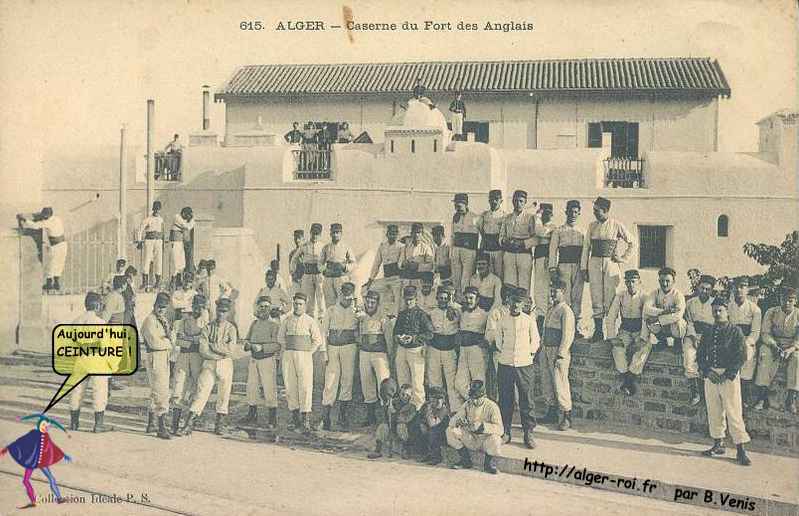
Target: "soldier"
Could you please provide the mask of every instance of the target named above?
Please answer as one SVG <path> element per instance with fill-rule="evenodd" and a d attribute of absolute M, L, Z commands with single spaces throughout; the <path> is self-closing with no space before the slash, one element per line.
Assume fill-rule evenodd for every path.
<path fill-rule="evenodd" d="M 446 432 L 450 417 L 450 412 L 445 401 L 446 393 L 442 388 L 434 386 L 428 389 L 428 398 L 419 411 L 415 423 L 416 429 L 414 433 L 418 438 L 417 447 L 419 451 L 418 462 L 423 462 L 430 465 L 436 465 L 442 462 L 441 448 L 446 442 Z"/>
<path fill-rule="evenodd" d="M 300 290 L 301 286 L 301 280 L 304 272 L 302 266 L 294 259 L 304 243 L 304 230 L 300 229 L 295 229 L 293 233 L 293 239 L 295 248 L 291 250 L 288 257 L 289 269 L 291 280 L 291 287 L 290 294 L 292 295 Z"/>
<path fill-rule="evenodd" d="M 418 295 L 417 305 L 429 315 L 437 306 L 436 289 L 433 288 L 434 282 L 432 278 L 426 276 L 421 279 L 421 286 Z"/>
<path fill-rule="evenodd" d="M 20 228 L 27 228 L 37 230 L 42 230 L 42 238 L 46 240 L 49 246 L 48 258 L 44 268 L 45 282 L 42 289 L 48 294 L 61 289 L 60 278 L 63 273 L 67 251 L 63 221 L 54 214 L 52 207 L 44 207 L 40 212 L 29 215 L 18 214 L 17 218 Z"/>
<path fill-rule="evenodd" d="M 530 250 L 535 232 L 535 215 L 524 211 L 527 200 L 527 192 L 522 190 L 516 190 L 513 195 L 513 211 L 506 216 L 501 226 L 500 241 L 504 252 L 503 257 L 503 263 L 504 283 L 516 287 L 520 287 L 529 290 L 531 285 L 532 269 L 532 255 Z"/>
<path fill-rule="evenodd" d="M 716 281 L 714 277 L 707 275 L 701 275 L 696 291 L 697 295 L 687 301 L 684 316 L 687 324 L 685 337 L 682 342 L 684 375 L 691 381 L 691 406 L 699 403 L 701 399 L 702 383 L 696 361 L 696 353 L 703 330 L 713 325 L 714 320 L 712 306 L 713 297 L 711 297 Z"/>
<path fill-rule="evenodd" d="M 455 379 L 455 389 L 460 396 L 462 402 L 468 399 L 468 390 L 472 380 L 479 380 L 486 381 L 486 365 L 488 358 L 488 344 L 485 337 L 488 312 L 478 304 L 479 293 L 477 288 L 470 286 L 464 290 L 464 303 L 462 308 L 458 334 L 458 346 L 460 350 L 458 361 L 457 373 Z"/>
<path fill-rule="evenodd" d="M 799 310 L 796 306 L 797 302 L 797 293 L 796 289 L 788 287 L 783 290 L 781 297 L 781 305 L 770 308 L 766 311 L 762 324 L 761 343 L 758 356 L 758 364 L 755 382 L 757 390 L 755 409 L 759 410 L 763 409 L 768 397 L 768 390 L 781 364 L 786 364 L 785 382 L 787 391 L 787 396 L 785 400 L 785 410 L 792 414 L 797 414 L 796 404 L 797 394 L 799 390 Z"/>
<path fill-rule="evenodd" d="M 384 400 L 384 420 L 378 427 L 376 433 L 376 447 L 373 453 L 368 454 L 369 459 L 381 458 L 384 445 L 389 457 L 393 456 L 394 443 L 398 441 L 401 447 L 401 455 L 402 459 L 409 459 L 413 440 L 411 435 L 412 425 L 417 413 L 417 408 L 412 402 L 413 387 L 408 384 L 403 384 L 397 390 L 395 395 Z M 388 385 L 385 390 L 381 384 L 381 390 L 388 391 Z"/>
<path fill-rule="evenodd" d="M 498 354 L 497 377 L 500 408 L 504 425 L 503 441 L 508 444 L 511 439 L 511 425 L 515 402 L 514 386 L 518 391 L 520 416 L 524 434 L 524 442 L 527 448 L 532 449 L 536 446 L 532 434 L 536 424 L 534 408 L 534 370 L 533 359 L 540 346 L 540 339 L 536 324 L 531 317 L 521 312 L 525 294 L 516 291 L 511 294 L 508 312 L 502 311 L 494 332 L 494 345 Z"/>
<path fill-rule="evenodd" d="M 543 353 L 541 357 L 542 373 L 542 389 L 548 405 L 547 420 L 552 423 L 558 422 L 560 431 L 568 430 L 572 426 L 571 416 L 572 400 L 569 379 L 569 370 L 571 355 L 570 351 L 574 340 L 575 326 L 575 321 L 573 313 L 569 305 L 565 303 L 565 293 L 566 285 L 558 279 L 551 283 L 550 292 L 552 304 L 545 317 L 543 339 Z"/>
<path fill-rule="evenodd" d="M 422 223 L 413 223 L 411 227 L 411 234 L 410 238 L 403 248 L 400 254 L 400 272 L 401 284 L 404 292 L 407 286 L 419 287 L 421 283 L 421 278 L 425 275 L 429 275 L 432 279 L 434 251 L 430 246 L 421 240 L 421 236 L 423 229 Z"/>
<path fill-rule="evenodd" d="M 551 278 L 557 276 L 566 285 L 565 296 L 565 302 L 571 307 L 575 317 L 575 338 L 580 339 L 584 338 L 580 331 L 580 321 L 584 281 L 581 270 L 581 257 L 585 238 L 583 229 L 576 225 L 581 211 L 581 206 L 579 200 L 569 200 L 566 205 L 566 223 L 553 230 L 550 241 L 549 252 L 549 265 Z"/>
<path fill-rule="evenodd" d="M 103 424 L 104 414 L 108 399 L 108 379 L 104 376 L 91 375 L 89 379 L 80 383 L 73 389 L 70 399 L 70 430 L 79 431 L 80 407 L 87 383 L 91 383 L 94 414 L 94 433 L 110 432 L 114 428 Z M 102 308 L 102 301 L 100 295 L 94 292 L 87 292 L 84 302 L 85 312 L 78 317 L 72 324 L 78 325 L 91 324 L 106 325 L 106 320 L 98 315 Z"/>
<path fill-rule="evenodd" d="M 174 396 L 177 400 L 172 414 L 172 433 L 177 435 L 183 411 L 188 411 L 196 396 L 197 386 L 203 363 L 203 358 L 199 352 L 200 337 L 204 327 L 211 321 L 211 314 L 207 307 L 207 298 L 197 293 L 192 300 L 192 312 L 183 315 L 181 319 L 175 323 L 176 327 L 176 342 L 180 349 L 177 361 Z"/>
<path fill-rule="evenodd" d="M 550 277 L 549 268 L 550 240 L 555 226 L 552 221 L 553 211 L 553 205 L 549 203 L 541 203 L 537 214 L 533 252 L 534 280 L 533 298 L 535 302 L 535 311 L 539 332 L 543 332 L 543 324 L 550 299 Z"/>
<path fill-rule="evenodd" d="M 748 407 L 753 394 L 751 388 L 756 366 L 757 344 L 760 338 L 762 317 L 760 309 L 757 304 L 748 298 L 749 281 L 745 276 L 737 279 L 734 284 L 733 293 L 733 301 L 728 304 L 729 321 L 740 328 L 744 336 L 746 348 L 746 361 L 740 370 L 742 397 L 744 404 Z"/>
<path fill-rule="evenodd" d="M 424 391 L 425 369 L 425 351 L 428 344 L 433 338 L 433 326 L 430 316 L 417 306 L 417 288 L 410 284 L 403 289 L 404 308 L 399 312 L 394 328 L 393 338 L 397 350 L 395 359 L 397 374 L 397 379 L 400 384 L 410 384 L 413 389 L 413 403 L 418 409 L 423 403 L 425 398 Z"/>
<path fill-rule="evenodd" d="M 706 456 L 723 455 L 725 451 L 723 440 L 727 427 L 733 441 L 737 448 L 736 460 L 740 465 L 749 466 L 751 462 L 746 453 L 743 445 L 751 440 L 745 428 L 742 410 L 739 371 L 745 360 L 746 354 L 743 336 L 739 328 L 729 322 L 726 299 L 719 297 L 712 300 L 712 312 L 715 324 L 699 326 L 697 330 L 701 336 L 697 353 L 698 367 L 704 380 L 704 387 L 710 436 L 714 439 L 714 445 L 702 454 Z"/>
<path fill-rule="evenodd" d="M 445 228 L 441 225 L 436 225 L 431 229 L 434 245 L 434 256 L 433 263 L 434 267 L 433 272 L 438 275 L 438 283 L 452 279 L 453 273 L 453 249 L 450 244 L 444 241 L 445 233 Z M 425 274 L 422 279 L 427 275 Z"/>
<path fill-rule="evenodd" d="M 283 351 L 283 377 L 285 382 L 287 403 L 292 415 L 292 419 L 289 425 L 290 430 L 301 427 L 306 435 L 311 433 L 311 418 L 313 387 L 313 353 L 319 349 L 322 361 L 327 364 L 327 354 L 324 339 L 316 320 L 305 312 L 308 298 L 303 292 L 297 292 L 293 299 L 293 312 L 282 320 L 277 339 Z"/>
<path fill-rule="evenodd" d="M 244 342 L 244 350 L 251 352 L 251 358 L 248 365 L 247 390 L 248 414 L 241 424 L 248 425 L 257 424 L 257 406 L 260 398 L 259 389 L 263 389 L 264 406 L 268 411 L 268 419 L 267 430 L 274 430 L 277 425 L 277 370 L 281 347 L 278 341 L 278 334 L 281 320 L 270 316 L 272 305 L 269 296 L 260 296 L 256 303 L 256 320 L 252 322 Z"/>
<path fill-rule="evenodd" d="M 169 387 L 170 381 L 169 354 L 176 336 L 168 317 L 169 295 L 164 292 L 159 292 L 156 297 L 153 310 L 145 319 L 142 326 L 142 333 L 147 352 L 144 356 L 145 360 L 148 383 L 150 387 L 150 407 L 147 432 L 152 431 L 153 421 L 157 417 L 158 425 L 157 437 L 169 440 L 171 437 L 167 429 L 166 416 L 169 411 L 170 397 Z"/>
<path fill-rule="evenodd" d="M 216 303 L 216 318 L 204 327 L 201 333 L 199 341 L 199 352 L 204 360 L 197 383 L 196 396 L 190 408 L 189 414 L 181 430 L 181 434 L 190 434 L 197 418 L 201 415 L 208 400 L 215 384 L 217 384 L 216 416 L 215 420 L 214 433 L 218 435 L 223 435 L 226 425 L 225 420 L 229 411 L 229 403 L 233 378 L 233 358 L 238 342 L 238 333 L 236 327 L 227 320 L 231 309 L 231 301 L 226 298 L 220 298 Z"/>
<path fill-rule="evenodd" d="M 327 352 L 328 360 L 324 375 L 324 386 L 322 400 L 322 430 L 331 430 L 330 414 L 333 405 L 338 399 L 339 403 L 338 425 L 343 429 L 348 427 L 347 414 L 352 398 L 353 381 L 358 354 L 357 345 L 358 320 L 353 306 L 355 286 L 350 281 L 341 285 L 338 303 L 328 308 L 322 320 L 321 330 L 323 337 L 327 339 Z"/>
<path fill-rule="evenodd" d="M 500 320 L 504 314 L 508 313 L 509 309 L 511 296 L 516 289 L 508 285 L 503 285 L 500 292 L 501 301 L 500 305 L 491 309 L 488 314 L 487 319 L 485 337 L 488 344 L 488 356 L 486 364 L 487 369 L 486 374 L 486 380 L 488 396 L 494 401 L 498 400 L 498 388 L 496 375 L 498 362 L 498 353 L 494 353 L 497 329 Z"/>
<path fill-rule="evenodd" d="M 162 273 L 163 261 L 163 239 L 164 235 L 163 230 L 164 221 L 160 213 L 162 206 L 161 201 L 154 201 L 152 205 L 152 212 L 150 216 L 145 217 L 138 229 L 137 246 L 139 249 L 144 248 L 144 257 L 142 265 L 143 270 L 142 275 L 142 287 L 146 292 L 150 292 L 149 275 L 152 263 L 152 268 L 156 289 L 160 284 L 160 278 Z"/>
<path fill-rule="evenodd" d="M 616 294 L 608 312 L 607 321 L 607 336 L 612 344 L 612 355 L 616 369 L 623 379 L 620 388 L 622 393 L 629 396 L 636 393 L 636 379 L 640 377 L 641 373 L 653 346 L 649 340 L 647 326 L 643 324 L 644 306 L 646 297 L 641 288 L 639 270 L 625 270 L 624 279 L 626 290 Z M 620 317 L 621 321 L 620 328 L 617 330 L 617 321 Z"/>
<path fill-rule="evenodd" d="M 447 288 L 440 286 L 437 291 L 437 307 L 429 313 L 433 328 L 433 337 L 426 352 L 425 371 L 428 386 L 434 386 L 445 387 L 448 397 L 450 410 L 454 412 L 459 408 L 460 402 L 455 385 L 455 378 L 457 371 L 457 337 L 460 320 L 460 310 L 452 306 L 452 293 Z"/>
<path fill-rule="evenodd" d="M 123 324 L 125 321 L 125 300 L 123 294 L 127 287 L 127 279 L 123 276 L 115 276 L 112 282 L 112 290 L 105 297 L 103 304 L 104 306 L 102 314 L 102 319 L 109 324 Z"/>
<path fill-rule="evenodd" d="M 479 246 L 479 233 L 478 224 L 479 216 L 468 209 L 468 195 L 464 193 L 459 193 L 454 196 L 455 213 L 452 220 L 451 240 L 452 244 L 451 250 L 453 281 L 456 291 L 456 299 L 460 299 L 462 292 L 474 272 L 476 254 Z"/>
<path fill-rule="evenodd" d="M 481 244 L 480 249 L 483 252 L 488 254 L 490 261 L 490 268 L 492 273 L 501 279 L 503 278 L 503 252 L 500 243 L 500 232 L 503 219 L 507 216 L 507 212 L 501 207 L 503 201 L 502 196 L 502 190 L 490 190 L 488 198 L 489 209 L 483 212 L 478 220 L 477 225 L 480 235 Z"/>
<path fill-rule="evenodd" d="M 393 350 L 388 347 L 393 326 L 393 322 L 388 313 L 394 312 L 381 309 L 380 302 L 380 294 L 375 291 L 369 290 L 364 299 L 364 310 L 358 314 L 358 332 L 359 344 L 358 348 L 359 368 L 362 392 L 367 410 L 367 425 L 371 426 L 376 424 L 376 407 L 378 400 L 378 387 L 385 380 L 390 377 L 390 364 L 394 358 Z"/>
<path fill-rule="evenodd" d="M 489 271 L 490 259 L 488 255 L 482 253 L 477 255 L 476 264 L 477 271 L 471 278 L 466 286 L 476 288 L 478 293 L 478 304 L 484 311 L 488 312 L 501 305 L 501 294 L 502 284 L 501 279 Z"/>
<path fill-rule="evenodd" d="M 176 290 L 172 293 L 171 302 L 173 310 L 173 321 L 178 321 L 185 315 L 191 313 L 193 299 L 197 292 L 194 288 L 194 274 L 188 271 L 181 274 L 181 288 Z M 172 382 L 172 386 L 171 390 L 174 403 L 182 394 L 185 386 L 177 381 L 185 382 L 185 376 L 178 376 L 176 373 L 178 360 L 182 347 L 175 345 L 170 353 L 170 378 Z"/>
<path fill-rule="evenodd" d="M 469 399 L 452 417 L 446 431 L 447 443 L 459 452 L 460 461 L 456 466 L 465 469 L 473 467 L 469 450 L 483 451 L 485 455 L 484 462 L 484 471 L 491 474 L 497 474 L 495 457 L 500 454 L 502 443 L 501 439 L 503 422 L 500 409 L 494 402 L 487 398 L 484 382 L 475 379 L 471 384 L 469 390 Z"/>
<path fill-rule="evenodd" d="M 598 342 L 604 340 L 603 320 L 615 295 L 620 279 L 620 264 L 624 264 L 632 252 L 634 245 L 634 239 L 624 225 L 609 216 L 612 201 L 598 196 L 593 205 L 593 211 L 596 221 L 590 223 L 581 254 L 581 269 L 584 281 L 589 282 L 594 323 L 594 333 L 590 342 Z M 620 255 L 618 244 L 620 240 L 626 243 L 625 251 Z"/>
<path fill-rule="evenodd" d="M 322 230 L 322 225 L 318 223 L 312 223 L 310 230 L 310 239 L 300 247 L 293 258 L 296 268 L 302 269 L 303 273 L 301 281 L 301 291 L 304 295 L 307 302 L 303 304 L 311 317 L 320 318 L 324 311 L 324 303 L 321 270 L 322 246 L 319 240 Z"/>
<path fill-rule="evenodd" d="M 387 307 L 393 303 L 394 308 L 394 313 L 398 313 L 401 302 L 400 287 L 400 274 L 399 263 L 400 257 L 403 247 L 397 240 L 399 231 L 397 225 L 388 223 L 386 233 L 386 241 L 382 242 L 378 247 L 372 269 L 368 280 L 365 286 L 370 289 L 374 280 L 379 273 L 382 265 L 384 281 L 391 294 L 391 301 L 385 300 L 383 304 Z"/>
<path fill-rule="evenodd" d="M 350 270 L 355 263 L 355 256 L 351 249 L 341 242 L 342 230 L 342 225 L 339 223 L 333 223 L 330 227 L 331 242 L 325 245 L 322 249 L 320 257 L 320 262 L 324 278 L 323 283 L 323 288 L 325 307 L 330 307 L 336 304 L 342 284 L 349 282 L 349 274 Z"/>
<path fill-rule="evenodd" d="M 192 271 L 194 267 L 193 261 L 189 261 L 191 257 L 186 255 L 186 247 L 183 242 L 191 244 L 193 237 L 194 222 L 193 221 L 193 210 L 189 207 L 184 207 L 176 216 L 170 230 L 170 236 L 172 260 L 172 274 L 171 287 L 178 287 L 182 273 L 186 270 Z"/>
<path fill-rule="evenodd" d="M 257 318 L 258 308 L 258 300 L 262 297 L 270 297 L 270 310 L 275 309 L 279 310 L 281 314 L 287 313 L 291 301 L 287 293 L 277 282 L 278 276 L 276 271 L 269 269 L 265 274 L 265 286 L 261 288 L 256 297 L 256 300 L 253 306 L 253 312 Z"/>
<path fill-rule="evenodd" d="M 102 284 L 100 290 L 100 294 L 104 295 L 114 289 L 112 285 L 114 276 L 124 276 L 127 263 L 126 259 L 122 258 L 116 259 L 116 261 L 114 270 L 108 274 Z"/>

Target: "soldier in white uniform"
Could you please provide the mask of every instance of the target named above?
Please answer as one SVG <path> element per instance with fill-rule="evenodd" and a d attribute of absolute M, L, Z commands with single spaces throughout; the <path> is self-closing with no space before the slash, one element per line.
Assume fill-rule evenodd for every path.
<path fill-rule="evenodd" d="M 703 330 L 713 325 L 714 321 L 712 306 L 713 297 L 711 295 L 716 282 L 714 277 L 707 275 L 701 275 L 697 289 L 697 295 L 686 302 L 685 317 L 687 325 L 685 337 L 682 342 L 683 364 L 685 375 L 691 382 L 691 405 L 696 405 L 701 401 L 702 384 L 696 360 L 696 353 Z"/>
<path fill-rule="evenodd" d="M 501 226 L 500 237 L 500 243 L 503 249 L 503 283 L 516 287 L 520 287 L 529 291 L 531 286 L 532 272 L 532 259 L 531 248 L 535 234 L 535 215 L 525 211 L 527 200 L 527 192 L 522 190 L 516 190 L 513 195 L 513 204 L 514 210 L 505 217 Z"/>
<path fill-rule="evenodd" d="M 355 256 L 350 247 L 342 243 L 341 239 L 343 227 L 341 223 L 333 223 L 330 227 L 331 242 L 323 246 L 320 258 L 320 264 L 324 278 L 322 287 L 323 291 L 325 306 L 327 308 L 335 305 L 342 285 L 349 281 L 349 271 L 355 263 Z"/>
<path fill-rule="evenodd" d="M 347 413 L 352 400 L 353 381 L 358 357 L 357 340 L 359 325 L 353 302 L 355 287 L 350 281 L 341 285 L 337 303 L 329 307 L 322 319 L 321 332 L 326 341 L 327 355 L 328 359 L 324 375 L 324 387 L 322 395 L 322 430 L 331 430 L 330 414 L 334 403 L 338 400 L 339 404 L 338 424 L 343 430 L 348 427 Z"/>
<path fill-rule="evenodd" d="M 574 341 L 575 325 L 574 315 L 570 307 L 565 302 L 565 283 L 555 279 L 551 284 L 552 307 L 548 311 L 543 325 L 542 352 L 541 358 L 542 374 L 542 389 L 548 405 L 548 415 L 551 422 L 558 422 L 560 431 L 568 430 L 572 426 L 571 414 L 572 404 L 569 377 L 569 370 L 571 357 L 571 347 Z"/>
<path fill-rule="evenodd" d="M 449 243 L 445 241 L 445 229 L 443 225 L 434 225 L 431 230 L 433 241 L 433 269 L 434 275 L 429 275 L 431 278 L 435 275 L 435 280 L 440 284 L 444 281 L 451 281 L 453 277 L 453 248 Z M 428 276 L 427 272 L 423 272 L 421 278 L 423 280 Z"/>
<path fill-rule="evenodd" d="M 401 302 L 399 261 L 403 246 L 397 240 L 399 232 L 396 224 L 388 224 L 386 231 L 386 240 L 380 244 L 377 250 L 372 268 L 366 286 L 367 290 L 371 288 L 373 282 L 378 275 L 382 267 L 384 282 L 391 295 L 391 298 L 382 300 L 382 306 L 387 307 L 394 306 L 394 313 L 398 312 Z"/>
<path fill-rule="evenodd" d="M 263 297 L 270 297 L 270 310 L 278 309 L 282 315 L 288 313 L 291 300 L 284 288 L 277 283 L 279 277 L 275 271 L 271 269 L 266 271 L 265 276 L 265 286 L 259 290 L 253 305 L 253 312 L 257 317 L 258 309 L 258 300 Z"/>
<path fill-rule="evenodd" d="M 552 203 L 541 203 L 537 213 L 535 233 L 533 244 L 533 266 L 534 270 L 533 289 L 533 299 L 535 303 L 535 313 L 539 331 L 542 332 L 544 319 L 547 312 L 550 300 L 550 283 L 549 260 L 551 236 L 556 226 L 552 221 L 553 207 Z"/>
<path fill-rule="evenodd" d="M 417 290 L 415 286 L 409 285 L 403 289 L 404 308 L 399 313 L 394 327 L 393 338 L 397 349 L 395 361 L 398 383 L 411 385 L 413 390 L 413 404 L 419 409 L 425 400 L 424 382 L 425 378 L 425 355 L 427 347 L 433 336 L 433 326 L 429 315 L 417 306 Z"/>
<path fill-rule="evenodd" d="M 634 249 L 634 239 L 625 226 L 616 220 L 608 217 L 612 201 L 598 196 L 593 205 L 593 211 L 596 221 L 590 223 L 581 254 L 581 269 L 584 281 L 589 282 L 594 323 L 594 332 L 591 341 L 596 342 L 604 340 L 603 321 L 613 299 L 620 281 L 621 270 L 619 264 L 624 264 Z M 623 253 L 619 250 L 619 241 L 625 242 L 626 246 Z"/>
<path fill-rule="evenodd" d="M 489 209 L 483 212 L 478 220 L 477 225 L 480 235 L 481 244 L 480 249 L 483 252 L 488 254 L 490 261 L 490 268 L 491 272 L 502 280 L 503 278 L 503 252 L 500 243 L 500 232 L 502 222 L 508 213 L 501 206 L 503 201 L 501 190 L 491 190 L 488 197 Z"/>
<path fill-rule="evenodd" d="M 260 296 L 256 301 L 256 320 L 252 322 L 244 342 L 244 350 L 251 352 L 251 357 L 248 367 L 247 386 L 246 390 L 248 407 L 248 414 L 240 424 L 249 425 L 257 423 L 257 407 L 260 401 L 259 389 L 263 389 L 263 405 L 268 411 L 268 419 L 267 430 L 275 430 L 277 423 L 277 409 L 278 405 L 277 388 L 277 369 L 281 348 L 278 339 L 281 318 L 272 316 L 272 306 L 270 296 Z"/>
<path fill-rule="evenodd" d="M 176 334 L 168 317 L 168 312 L 170 301 L 169 296 L 165 291 L 157 294 L 152 312 L 144 320 L 141 330 L 147 352 L 144 356 L 148 381 L 151 390 L 150 401 L 150 412 L 148 423 L 148 433 L 153 418 L 157 418 L 158 424 L 158 437 L 164 439 L 170 439 L 166 419 L 170 406 L 170 378 L 169 355 L 175 342 Z"/>
<path fill-rule="evenodd" d="M 436 386 L 445 388 L 448 398 L 450 411 L 457 411 L 460 405 L 460 400 L 455 385 L 455 378 L 457 371 L 457 337 L 460 320 L 460 310 L 452 305 L 452 295 L 450 290 L 440 286 L 437 291 L 437 307 L 430 312 L 430 317 L 433 327 L 433 336 L 426 351 L 425 372 L 428 387 Z"/>
<path fill-rule="evenodd" d="M 453 281 L 456 291 L 455 299 L 460 300 L 463 288 L 467 285 L 469 280 L 474 273 L 475 260 L 479 242 L 478 215 L 470 211 L 468 207 L 469 200 L 467 193 L 457 193 L 454 197 L 455 213 L 452 220 L 451 239 L 451 254 Z"/>
<path fill-rule="evenodd" d="M 196 396 L 197 390 L 197 384 L 203 364 L 203 359 L 199 352 L 200 337 L 203 329 L 211 320 L 211 314 L 207 307 L 207 300 L 203 295 L 195 294 L 192 300 L 192 312 L 183 315 L 180 320 L 175 322 L 176 330 L 176 342 L 180 349 L 175 370 L 175 388 L 172 395 L 178 400 L 173 410 L 172 433 L 177 435 L 183 410 L 188 411 Z"/>
<path fill-rule="evenodd" d="M 29 229 L 42 230 L 42 239 L 48 243 L 49 247 L 48 257 L 44 267 L 45 283 L 42 289 L 48 294 L 54 291 L 59 291 L 61 287 L 60 280 L 64 270 L 67 248 L 63 222 L 60 217 L 54 215 L 52 207 L 45 207 L 38 213 L 27 215 L 18 214 L 17 219 L 20 227 Z"/>
<path fill-rule="evenodd" d="M 487 398 L 484 383 L 480 380 L 474 380 L 469 389 L 469 399 L 453 416 L 446 431 L 447 443 L 459 452 L 460 460 L 456 467 L 467 469 L 473 467 L 469 450 L 483 451 L 485 455 L 484 462 L 484 471 L 491 474 L 497 474 L 495 457 L 500 454 L 502 444 L 503 420 L 498 405 Z"/>
<path fill-rule="evenodd" d="M 755 382 L 758 392 L 755 410 L 763 409 L 768 397 L 768 390 L 779 368 L 785 365 L 785 385 L 787 392 L 787 396 L 785 400 L 785 410 L 793 415 L 797 413 L 796 402 L 799 391 L 799 310 L 797 306 L 797 290 L 786 286 L 781 295 L 781 305 L 773 307 L 767 310 L 762 322 L 761 341 L 758 357 L 758 363 Z"/>
<path fill-rule="evenodd" d="M 164 221 L 160 214 L 162 206 L 161 201 L 154 201 L 152 207 L 152 213 L 144 219 L 139 227 L 137 238 L 137 246 L 144 249 L 144 256 L 142 266 L 142 286 L 146 291 L 150 291 L 149 277 L 151 264 L 154 278 L 154 284 L 156 288 L 160 285 L 160 278 L 162 274 L 163 260 L 163 239 L 164 235 L 163 230 Z"/>
<path fill-rule="evenodd" d="M 192 232 L 194 228 L 193 213 L 191 207 L 184 207 L 176 216 L 170 230 L 170 235 L 172 262 L 172 275 L 171 284 L 176 287 L 180 282 L 182 273 L 190 266 L 189 270 L 193 267 L 193 263 L 189 264 L 187 261 L 185 242 L 192 242 Z"/>
<path fill-rule="evenodd" d="M 425 275 L 432 276 L 434 265 L 434 251 L 430 246 L 421 239 L 423 228 L 422 223 L 412 223 L 410 238 L 401 251 L 399 260 L 401 284 L 404 293 L 406 286 L 413 286 L 418 289 L 421 284 L 421 278 Z"/>
<path fill-rule="evenodd" d="M 460 397 L 461 403 L 468 399 L 468 390 L 473 380 L 486 381 L 486 371 L 488 356 L 488 344 L 485 337 L 488 312 L 478 304 L 479 292 L 476 287 L 470 286 L 464 290 L 464 303 L 462 307 L 458 335 L 458 344 L 459 352 L 457 372 L 455 379 L 455 388 Z"/>
<path fill-rule="evenodd" d="M 295 267 L 303 271 L 300 291 L 304 294 L 307 304 L 303 304 L 313 318 L 321 318 L 325 308 L 322 275 L 322 245 L 319 239 L 322 232 L 322 225 L 318 223 L 312 223 L 310 230 L 310 239 L 300 247 L 293 257 Z"/>
<path fill-rule="evenodd" d="M 549 259 L 550 277 L 557 277 L 566 284 L 565 301 L 572 309 L 575 316 L 576 328 L 575 338 L 580 339 L 584 338 L 580 331 L 580 326 L 583 292 L 585 287 L 581 269 L 581 258 L 585 236 L 584 230 L 577 225 L 582 206 L 578 200 L 568 200 L 566 206 L 566 223 L 555 229 L 551 234 L 549 250 Z"/>
<path fill-rule="evenodd" d="M 741 329 L 746 347 L 746 360 L 740 371 L 742 396 L 745 406 L 749 405 L 752 395 L 751 389 L 757 361 L 757 344 L 760 338 L 762 318 L 761 310 L 756 303 L 748 298 L 749 281 L 746 276 L 736 279 L 733 290 L 733 299 L 728 305 L 729 321 Z"/>
<path fill-rule="evenodd" d="M 617 372 L 621 375 L 622 379 L 620 390 L 624 395 L 634 395 L 637 389 L 636 380 L 641 374 L 652 348 L 652 344 L 649 340 L 647 326 L 643 324 L 644 308 L 646 296 L 641 287 L 639 270 L 631 270 L 625 271 L 624 280 L 626 289 L 616 294 L 607 315 L 607 336 L 612 344 L 612 355 Z M 620 326 L 616 326 L 619 318 L 621 319 Z"/>
<path fill-rule="evenodd" d="M 470 279 L 467 286 L 476 288 L 478 293 L 478 304 L 484 311 L 488 312 L 502 304 L 501 296 L 502 280 L 490 271 L 490 257 L 486 254 L 481 253 L 477 255 L 476 264 L 477 271 Z"/>
<path fill-rule="evenodd" d="M 304 230 L 300 229 L 295 229 L 293 233 L 293 239 L 295 246 L 295 248 L 291 250 L 288 257 L 289 271 L 291 282 L 291 286 L 289 290 L 289 294 L 292 295 L 300 290 L 301 286 L 301 279 L 304 272 L 302 266 L 294 258 L 302 246 L 305 242 L 304 234 Z"/>
<path fill-rule="evenodd" d="M 376 412 L 378 400 L 378 388 L 384 381 L 390 377 L 390 364 L 393 360 L 395 354 L 392 347 L 388 345 L 392 340 L 394 307 L 387 310 L 381 308 L 379 292 L 370 290 L 366 294 L 364 301 L 364 310 L 357 314 L 358 320 L 358 345 L 359 367 L 362 393 L 367 410 L 367 425 L 371 426 L 377 423 Z"/>

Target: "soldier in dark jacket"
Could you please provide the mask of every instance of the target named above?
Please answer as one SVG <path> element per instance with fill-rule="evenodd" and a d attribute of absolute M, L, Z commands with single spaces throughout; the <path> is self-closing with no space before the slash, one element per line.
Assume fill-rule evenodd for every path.
<path fill-rule="evenodd" d="M 417 439 L 417 448 L 419 452 L 418 461 L 433 465 L 440 464 L 442 460 L 441 447 L 446 444 L 446 432 L 449 422 L 449 410 L 446 403 L 446 392 L 440 387 L 434 386 L 429 388 L 428 400 L 422 406 L 414 422 Z"/>

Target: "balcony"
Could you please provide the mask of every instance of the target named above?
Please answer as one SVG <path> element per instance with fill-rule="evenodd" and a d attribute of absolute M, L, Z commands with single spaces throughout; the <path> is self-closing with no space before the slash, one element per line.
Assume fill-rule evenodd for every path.
<path fill-rule="evenodd" d="M 331 151 L 328 149 L 299 149 L 291 151 L 294 161 L 294 177 L 298 180 L 327 180 L 331 179 Z"/>
<path fill-rule="evenodd" d="M 155 180 L 166 181 L 181 181 L 182 152 L 165 152 L 161 151 L 154 154 L 155 169 L 154 174 Z"/>
<path fill-rule="evenodd" d="M 604 186 L 610 188 L 645 188 L 644 175 L 644 160 L 640 158 L 616 157 L 609 157 L 604 160 Z"/>

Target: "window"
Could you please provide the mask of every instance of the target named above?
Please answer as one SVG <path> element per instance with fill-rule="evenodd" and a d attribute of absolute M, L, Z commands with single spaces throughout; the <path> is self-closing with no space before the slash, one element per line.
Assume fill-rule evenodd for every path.
<path fill-rule="evenodd" d="M 645 226 L 643 225 L 638 227 L 639 231 L 639 268 L 661 268 L 666 266 L 667 236 L 668 226 Z"/>
<path fill-rule="evenodd" d="M 434 139 L 433 142 L 433 151 L 434 153 L 437 152 L 437 139 Z"/>
<path fill-rule="evenodd" d="M 717 224 L 717 237 L 728 237 L 729 231 L 729 217 L 723 214 L 718 217 Z"/>
<path fill-rule="evenodd" d="M 463 126 L 463 139 L 468 141 L 468 133 L 474 133 L 474 141 L 478 142 L 489 143 L 489 123 L 487 122 L 464 121 Z"/>
<path fill-rule="evenodd" d="M 413 138 L 411 141 L 411 153 L 415 153 L 415 141 Z"/>
<path fill-rule="evenodd" d="M 390 140 L 390 153 L 394 153 L 394 140 Z"/>
<path fill-rule="evenodd" d="M 602 122 L 593 122 L 588 124 L 588 142 L 587 146 L 590 148 L 602 148 L 602 133 L 611 133 L 611 157 L 618 158 L 638 159 L 639 124 L 635 122 L 611 121 L 604 121 Z"/>

